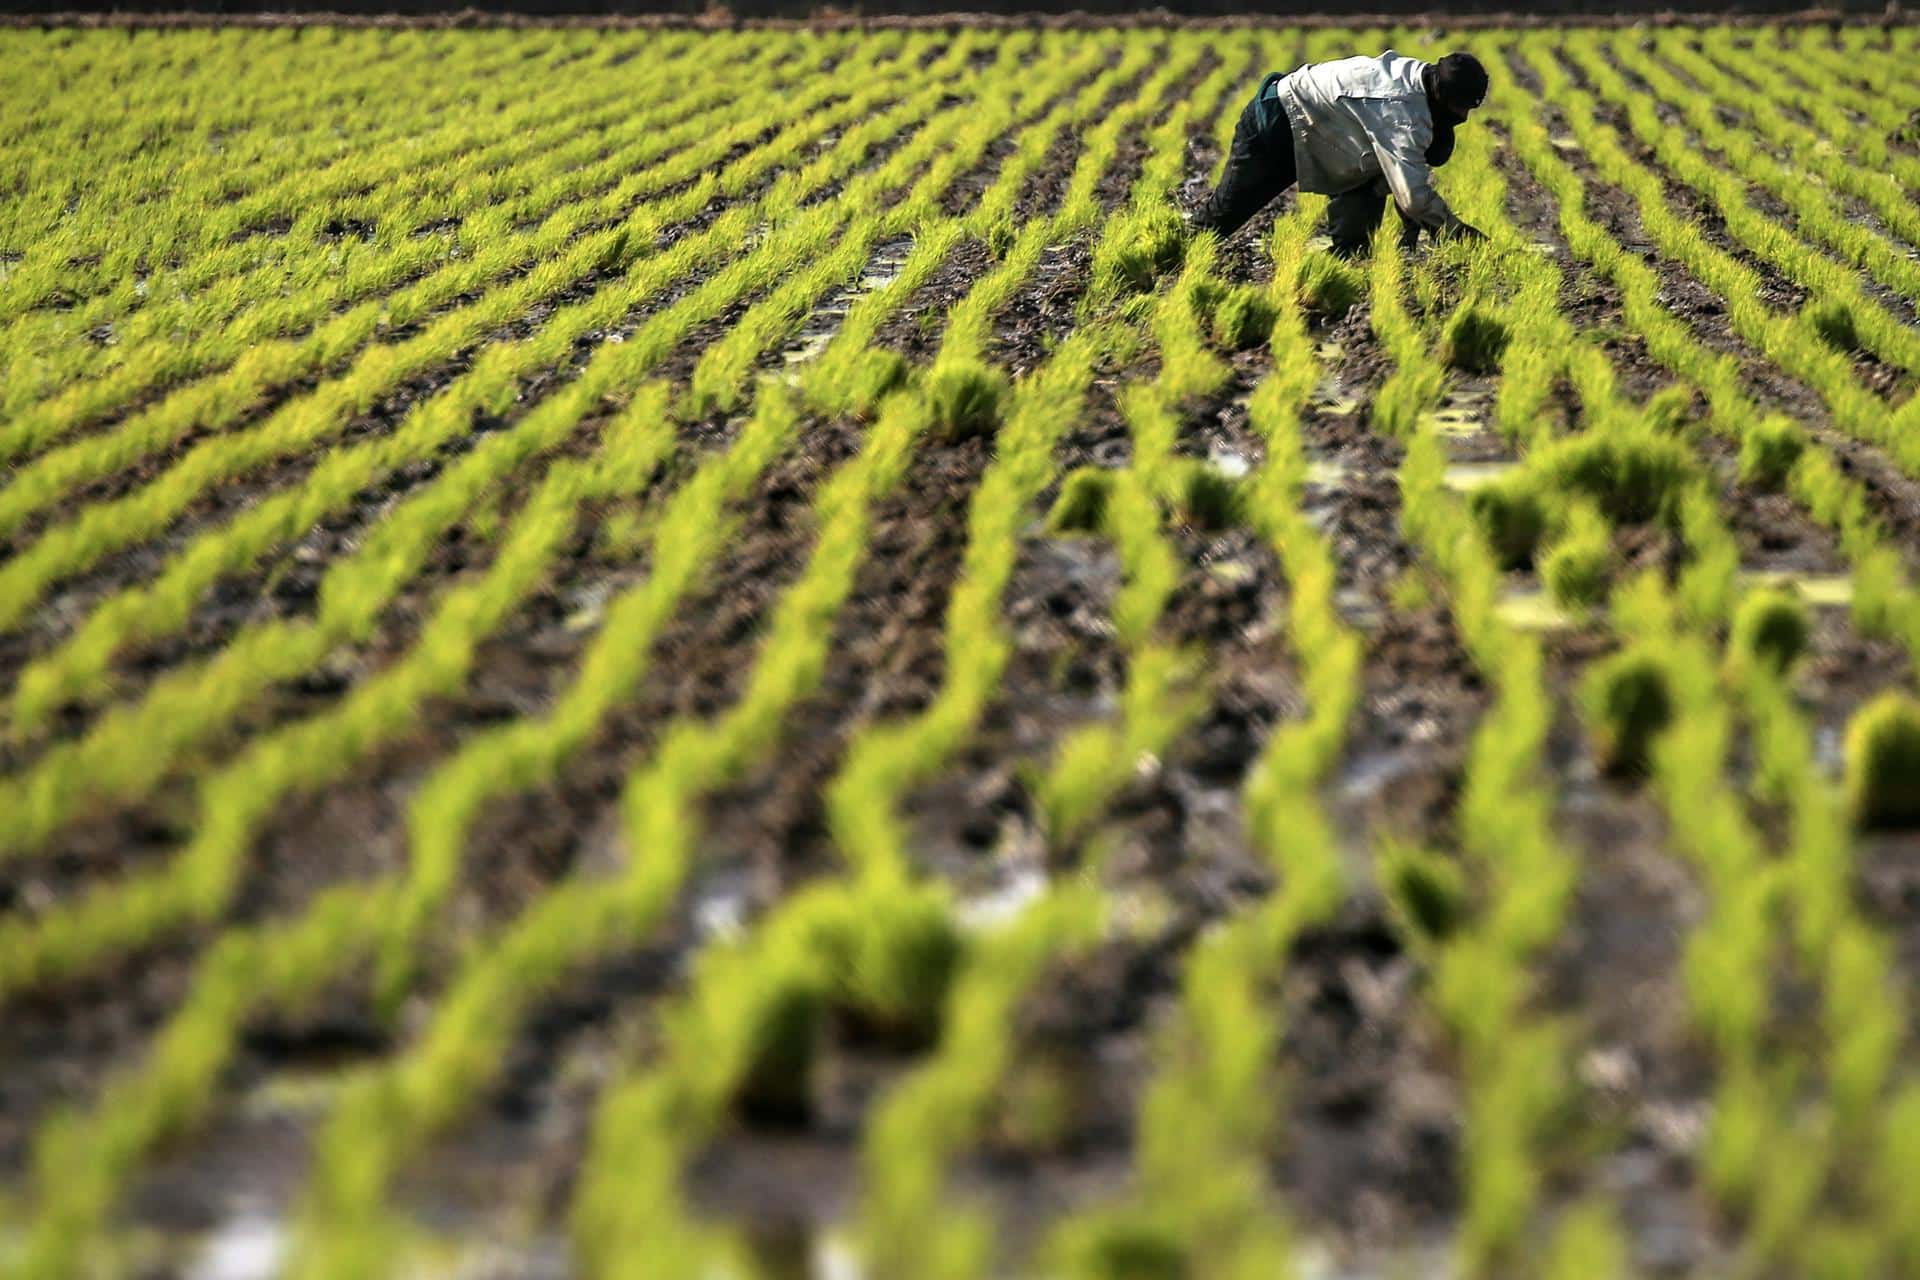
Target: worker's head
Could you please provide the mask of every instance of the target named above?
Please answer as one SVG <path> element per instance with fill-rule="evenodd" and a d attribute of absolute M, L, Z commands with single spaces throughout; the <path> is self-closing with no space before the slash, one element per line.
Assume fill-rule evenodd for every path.
<path fill-rule="evenodd" d="M 1489 81 L 1485 68 L 1475 56 L 1469 53 L 1456 51 L 1446 55 L 1432 66 L 1428 94 L 1436 120 L 1452 125 L 1464 123 L 1472 111 L 1481 105 L 1488 91 Z"/>

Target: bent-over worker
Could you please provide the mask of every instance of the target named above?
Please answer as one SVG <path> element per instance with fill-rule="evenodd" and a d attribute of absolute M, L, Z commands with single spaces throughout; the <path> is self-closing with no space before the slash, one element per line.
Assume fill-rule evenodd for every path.
<path fill-rule="evenodd" d="M 1447 162 L 1454 148 L 1454 131 L 1484 99 L 1488 86 L 1487 71 L 1473 55 L 1456 51 L 1431 64 L 1389 50 L 1376 57 L 1357 56 L 1268 74 L 1238 120 L 1221 183 L 1189 217 L 1190 227 L 1229 236 L 1296 180 L 1301 191 L 1329 194 L 1328 229 L 1335 253 L 1349 257 L 1364 251 L 1384 216 L 1386 199 L 1391 194 L 1403 218 L 1402 245 L 1411 248 L 1423 228 L 1436 236 L 1484 237 L 1456 216 L 1433 186 L 1432 169 Z"/>

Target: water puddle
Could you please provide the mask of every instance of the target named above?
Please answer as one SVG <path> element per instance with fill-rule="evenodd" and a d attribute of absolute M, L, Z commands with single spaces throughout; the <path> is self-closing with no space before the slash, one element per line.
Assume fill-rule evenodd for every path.
<path fill-rule="evenodd" d="M 1486 429 L 1484 421 L 1478 413 L 1468 407 L 1445 407 L 1421 414 L 1418 423 L 1420 428 L 1441 436 L 1462 437 L 1479 434 Z"/>
<path fill-rule="evenodd" d="M 810 312 L 794 341 L 781 351 L 782 361 L 789 366 L 803 364 L 819 358 L 837 334 L 855 299 L 860 295 L 888 287 L 898 276 L 914 243 L 910 237 L 900 237 L 885 242 L 875 248 L 861 276 L 851 285 L 834 289 Z"/>
<path fill-rule="evenodd" d="M 1505 594 L 1496 606 L 1495 614 L 1504 624 L 1517 630 L 1539 632 L 1567 629 L 1576 625 L 1578 619 L 1555 601 L 1547 591 L 1540 589 L 1513 590 Z"/>
<path fill-rule="evenodd" d="M 1791 591 L 1799 596 L 1804 603 L 1815 607 L 1850 607 L 1853 597 L 1853 584 L 1850 574 L 1815 574 L 1778 570 L 1741 571 L 1738 577 L 1742 586 L 1750 589 L 1773 587 Z"/>
<path fill-rule="evenodd" d="M 1457 492 L 1471 492 L 1493 483 L 1517 467 L 1514 462 L 1490 462 L 1486 463 L 1461 463 L 1448 466 L 1445 470 L 1443 481 L 1446 487 Z"/>
<path fill-rule="evenodd" d="M 249 1211 L 240 1213 L 218 1226 L 205 1238 L 197 1252 L 187 1260 L 181 1273 L 186 1280 L 270 1280 L 279 1275 L 287 1244 L 287 1229 L 280 1219 Z"/>
<path fill-rule="evenodd" d="M 962 924 L 967 928 L 982 929 L 1004 924 L 1045 892 L 1048 882 L 1044 869 L 1036 865 L 1020 865 L 1009 868 L 999 884 L 981 893 L 963 898 L 957 905 L 956 911 Z"/>
<path fill-rule="evenodd" d="M 1220 474 L 1232 479 L 1239 479 L 1248 475 L 1252 468 L 1252 461 L 1245 452 L 1216 445 L 1209 449 L 1208 459 L 1209 465 Z"/>
<path fill-rule="evenodd" d="M 1349 474 L 1349 469 L 1343 464 L 1331 461 L 1321 460 L 1308 463 L 1304 482 L 1311 487 L 1338 488 L 1343 486 Z"/>

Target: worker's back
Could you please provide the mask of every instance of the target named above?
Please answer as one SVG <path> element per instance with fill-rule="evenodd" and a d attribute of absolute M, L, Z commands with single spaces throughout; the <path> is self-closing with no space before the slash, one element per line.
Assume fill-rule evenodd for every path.
<path fill-rule="evenodd" d="M 1389 50 L 1376 57 L 1358 56 L 1300 67 L 1280 81 L 1276 89 L 1293 123 L 1300 190 L 1332 194 L 1347 191 L 1380 175 L 1381 169 L 1374 150 L 1378 140 L 1418 157 L 1433 139 L 1433 124 L 1421 76 L 1427 63 Z"/>

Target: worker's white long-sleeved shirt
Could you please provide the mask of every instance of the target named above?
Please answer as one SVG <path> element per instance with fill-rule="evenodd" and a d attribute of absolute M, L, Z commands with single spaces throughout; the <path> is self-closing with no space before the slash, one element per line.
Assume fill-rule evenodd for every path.
<path fill-rule="evenodd" d="M 1429 228 L 1443 228 L 1459 222 L 1435 188 L 1426 153 L 1434 138 L 1434 124 L 1421 77 L 1427 63 L 1388 50 L 1377 57 L 1360 56 L 1303 66 L 1274 84 L 1276 95 L 1287 111 L 1293 135 L 1298 187 L 1302 191 L 1341 195 L 1383 177 L 1404 215 Z"/>

